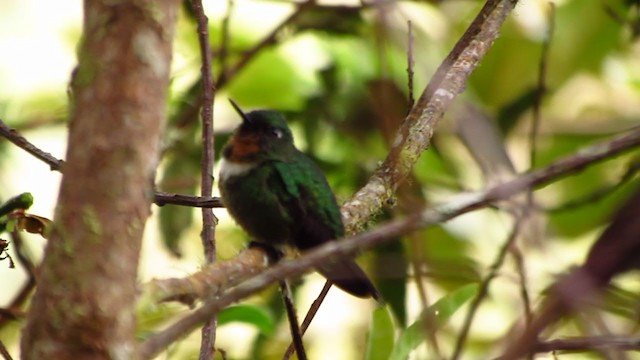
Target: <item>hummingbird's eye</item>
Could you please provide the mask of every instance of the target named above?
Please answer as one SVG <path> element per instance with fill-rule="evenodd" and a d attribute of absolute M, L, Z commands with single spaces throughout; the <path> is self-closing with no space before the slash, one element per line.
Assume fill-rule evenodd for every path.
<path fill-rule="evenodd" d="M 276 138 L 278 139 L 282 139 L 283 138 L 283 134 L 282 130 L 278 129 L 272 129 L 271 131 L 271 135 Z"/>

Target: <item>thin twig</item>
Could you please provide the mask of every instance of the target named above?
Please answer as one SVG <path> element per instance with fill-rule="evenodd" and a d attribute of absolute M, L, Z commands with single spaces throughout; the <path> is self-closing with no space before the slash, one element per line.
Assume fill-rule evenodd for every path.
<path fill-rule="evenodd" d="M 411 266 L 413 270 L 414 277 L 421 306 L 424 309 L 428 308 L 429 304 L 429 300 L 426 287 L 423 282 L 424 273 L 421 271 L 422 265 L 426 265 L 426 262 L 424 258 L 424 251 L 422 248 L 422 243 L 424 240 L 421 235 L 415 234 L 411 234 L 409 239 L 412 247 L 412 255 L 410 256 Z M 425 311 L 421 320 L 424 326 L 427 342 L 433 354 L 433 359 L 444 359 L 441 348 L 438 341 L 438 325 L 436 322 L 435 314 L 430 311 Z"/>
<path fill-rule="evenodd" d="M 28 282 L 34 284 L 31 286 L 35 286 L 36 276 L 36 267 L 28 256 L 25 255 L 24 242 L 20 232 L 17 230 L 11 231 L 12 242 L 14 246 L 14 250 L 19 264 L 27 273 L 29 278 Z M 17 305 L 24 303 L 28 298 L 28 294 L 23 294 L 25 295 L 19 296 L 15 299 Z M 30 290 L 25 289 L 23 290 L 29 293 Z M 12 302 L 12 306 L 14 305 Z"/>
<path fill-rule="evenodd" d="M 300 329 L 302 335 L 304 335 L 311 323 L 316 314 L 319 309 L 332 285 L 331 281 L 326 281 L 320 293 L 314 301 L 307 312 Z M 294 345 L 295 344 L 291 343 L 283 356 L 283 360 L 287 360 L 293 355 L 294 349 Z"/>
<path fill-rule="evenodd" d="M 303 332 L 298 323 L 295 307 L 291 290 L 286 279 L 279 280 L 279 282 L 283 300 L 289 324 L 293 344 L 299 360 L 306 360 L 307 358 L 306 352 L 302 340 Z"/>
<path fill-rule="evenodd" d="M 3 357 L 6 360 L 12 360 L 12 358 L 10 354 L 2 341 L 0 339 L 0 353 Z"/>
<path fill-rule="evenodd" d="M 214 88 L 212 70 L 212 52 L 209 40 L 208 19 L 204 11 L 201 0 L 190 0 L 197 21 L 198 37 L 201 52 L 202 64 L 201 70 L 203 87 L 201 116 L 202 120 L 202 142 L 201 185 L 201 197 L 212 197 L 214 152 L 213 115 Z M 211 263 L 215 262 L 216 258 L 215 229 L 217 219 L 210 208 L 202 208 L 203 227 L 201 236 L 206 262 Z M 213 315 L 203 327 L 199 360 L 208 360 L 213 358 L 217 320 Z"/>
<path fill-rule="evenodd" d="M 192 207 L 211 208 L 220 208 L 224 207 L 220 198 L 219 197 L 203 196 L 198 196 L 161 192 L 157 191 L 154 195 L 154 203 L 159 206 L 167 204 L 179 205 Z"/>
<path fill-rule="evenodd" d="M 527 277 L 526 268 L 524 262 L 524 257 L 522 253 L 516 243 L 513 243 L 510 249 L 510 252 L 514 260 L 515 265 L 519 280 L 519 290 L 523 305 L 524 309 L 523 310 L 524 314 L 525 326 L 528 326 L 530 324 L 532 316 L 531 306 L 531 302 L 527 285 Z"/>
<path fill-rule="evenodd" d="M 534 100 L 532 121 L 529 136 L 529 151 L 530 169 L 535 168 L 536 164 L 538 138 L 541 119 L 541 112 L 542 102 L 547 89 L 546 80 L 549 55 L 549 48 L 554 33 L 555 13 L 555 7 L 553 3 L 548 2 L 549 10 L 547 19 L 548 23 L 547 33 L 542 45 L 542 49 L 539 64 L 537 85 L 537 89 Z M 520 281 L 520 292 L 524 307 L 525 317 L 525 326 L 529 326 L 531 319 L 531 311 L 530 300 L 526 286 L 526 279 L 525 268 L 523 264 L 524 260 L 515 244 L 512 251 Z M 524 210 L 526 217 L 531 220 L 536 217 L 535 200 L 533 188 L 527 192 L 526 203 Z"/>
<path fill-rule="evenodd" d="M 603 349 L 634 350 L 640 350 L 640 338 L 628 338 L 617 336 L 596 336 L 592 337 L 584 337 L 559 339 L 536 343 L 534 350 L 539 353 L 544 352 L 560 351 L 567 352 L 582 352 Z"/>
<path fill-rule="evenodd" d="M 222 21 L 220 34 L 221 38 L 221 42 L 217 58 L 220 69 L 217 79 L 222 79 L 220 78 L 226 77 L 228 54 L 229 54 L 230 33 L 229 32 L 231 15 L 233 10 L 234 4 L 234 0 L 227 0 L 227 10 L 225 15 Z"/>
<path fill-rule="evenodd" d="M 7 306 L 8 312 L 0 313 L 0 329 L 12 320 L 14 320 L 11 315 L 22 311 L 20 308 L 28 301 L 36 286 L 36 269 L 34 265 L 28 257 L 24 253 L 22 237 L 18 231 L 11 232 L 12 242 L 16 256 L 18 265 L 26 271 L 28 277 L 26 282 L 22 286 L 22 287 Z"/>
<path fill-rule="evenodd" d="M 571 200 L 561 205 L 551 208 L 542 209 L 546 212 L 555 213 L 569 211 L 590 204 L 594 204 L 600 201 L 614 192 L 620 189 L 636 176 L 636 174 L 640 169 L 640 159 L 634 159 L 625 172 L 618 181 L 611 185 L 598 189 L 593 192 L 575 200 Z"/>
<path fill-rule="evenodd" d="M 7 126 L 0 118 L 0 135 L 4 137 L 8 140 L 29 153 L 35 157 L 48 164 L 52 170 L 60 171 L 64 162 L 54 157 L 49 153 L 43 151 L 28 141 L 16 131 Z"/>
<path fill-rule="evenodd" d="M 178 339 L 188 334 L 209 317 L 230 304 L 267 287 L 274 282 L 289 277 L 299 275 L 315 267 L 322 262 L 354 254 L 380 244 L 391 238 L 435 224 L 444 222 L 465 213 L 488 206 L 498 201 L 507 199 L 532 187 L 537 187 L 576 173 L 588 166 L 600 161 L 607 159 L 640 145 L 640 128 L 635 128 L 628 133 L 584 149 L 575 154 L 564 158 L 542 169 L 520 175 L 511 180 L 474 194 L 464 194 L 449 202 L 414 214 L 406 218 L 392 221 L 367 232 L 339 241 L 331 241 L 307 252 L 302 256 L 294 260 L 285 260 L 262 272 L 258 275 L 229 290 L 217 298 L 206 301 L 204 305 L 160 332 L 149 337 L 140 347 L 140 359 L 150 359 Z"/>
<path fill-rule="evenodd" d="M 470 304 L 469 309 L 465 317 L 464 323 L 458 335 L 453 355 L 451 357 L 452 360 L 458 359 L 462 354 L 466 339 L 476 313 L 480 305 L 488 294 L 490 285 L 494 278 L 497 277 L 499 271 L 503 264 L 507 254 L 518 236 L 520 232 L 521 218 L 517 218 L 506 241 L 500 248 L 496 257 L 490 268 L 489 272 L 480 284 L 477 295 Z"/>
<path fill-rule="evenodd" d="M 549 10 L 547 18 L 548 24 L 547 34 L 543 42 L 542 47 L 538 70 L 537 89 L 534 99 L 533 108 L 533 113 L 530 132 L 529 133 L 529 153 L 530 167 L 532 168 L 536 167 L 537 144 L 537 140 L 540 124 L 540 111 L 543 99 L 547 89 L 546 81 L 550 42 L 553 36 L 554 30 L 554 21 L 555 7 L 553 3 L 548 2 Z"/>
<path fill-rule="evenodd" d="M 529 161 L 531 169 L 535 168 L 536 164 L 538 138 L 541 119 L 541 109 L 544 96 L 547 90 L 546 80 L 549 55 L 549 47 L 554 34 L 555 12 L 555 5 L 550 1 L 548 4 L 549 8 L 547 17 L 548 27 L 546 36 L 543 42 L 539 63 L 537 86 L 533 107 L 533 113 L 529 135 Z M 512 252 L 520 278 L 520 293 L 523 301 L 525 314 L 525 325 L 529 326 L 531 319 L 531 312 L 530 301 L 526 287 L 525 268 L 523 264 L 524 260 L 515 245 Z M 526 203 L 524 207 L 525 217 L 530 220 L 533 227 L 536 217 L 535 198 L 533 189 L 527 192 Z"/>
<path fill-rule="evenodd" d="M 413 108 L 415 102 L 414 93 L 414 67 L 413 46 L 414 40 L 411 21 L 409 20 L 407 23 L 408 32 L 407 39 L 407 65 L 408 91 L 409 109 Z"/>

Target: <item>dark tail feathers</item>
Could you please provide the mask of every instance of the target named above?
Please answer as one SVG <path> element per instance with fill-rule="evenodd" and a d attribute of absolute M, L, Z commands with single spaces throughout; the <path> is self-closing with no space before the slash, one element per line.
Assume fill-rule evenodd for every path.
<path fill-rule="evenodd" d="M 331 261 L 318 267 L 317 270 L 337 287 L 354 296 L 364 298 L 372 297 L 379 302 L 383 302 L 380 294 L 363 270 L 359 267 L 353 259 L 343 258 L 342 259 Z"/>

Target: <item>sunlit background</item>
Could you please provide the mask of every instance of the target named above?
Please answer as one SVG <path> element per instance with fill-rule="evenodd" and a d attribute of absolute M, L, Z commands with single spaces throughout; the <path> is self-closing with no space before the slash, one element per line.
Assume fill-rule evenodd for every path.
<path fill-rule="evenodd" d="M 374 5 L 356 15 L 312 17 L 279 33 L 275 41 L 219 89 L 215 105 L 216 142 L 219 147 L 238 120 L 225 99 L 232 97 L 245 108 L 276 108 L 289 115 L 298 146 L 311 152 L 325 170 L 340 202 L 346 200 L 366 179 L 386 153 L 385 138 L 391 131 L 372 120 L 376 89 L 389 89 L 403 100 L 407 98 L 407 21 L 411 21 L 413 33 L 414 86 L 417 98 L 439 64 L 481 7 L 478 1 L 408 2 L 398 1 L 377 9 Z M 543 105 L 537 164 L 542 166 L 581 147 L 638 124 L 640 112 L 640 48 L 631 27 L 607 13 L 599 1 L 556 0 L 556 21 L 547 64 L 547 89 Z M 504 135 L 504 146 L 517 172 L 529 169 L 528 131 L 542 45 L 549 31 L 548 1 L 527 0 L 518 5 L 488 56 L 484 59 L 449 116 L 444 119 L 433 149 L 426 152 L 416 167 L 412 183 L 430 204 L 445 201 L 459 192 L 482 189 L 489 181 L 458 136 L 457 125 L 465 103 L 495 120 Z M 75 64 L 75 50 L 81 33 L 82 1 L 3 0 L 0 4 L 0 118 L 40 148 L 63 160 L 65 156 L 68 81 Z M 411 241 L 417 237 L 426 260 L 422 282 L 431 303 L 465 284 L 476 282 L 486 274 L 512 226 L 511 216 L 493 209 L 462 216 L 442 227 L 426 230 L 401 240 L 411 259 Z M 555 277 L 581 261 L 614 208 L 638 185 L 636 179 L 601 200 L 571 210 L 541 214 L 536 228 L 542 234 L 522 243 L 529 292 L 535 300 Z M 199 75 L 200 61 L 194 24 L 183 10 L 177 30 L 169 107 L 170 125 L 165 138 L 166 154 L 157 175 L 161 189 L 196 194 L 199 175 L 198 125 L 176 126 L 176 117 Z M 141 283 L 153 278 L 186 276 L 201 267 L 203 258 L 199 237 L 200 211 L 169 207 L 159 220 L 160 208 L 153 206 L 153 215 L 147 225 L 140 276 Z M 334 288 L 307 333 L 310 359 L 363 359 L 374 301 L 355 299 Z M 466 359 L 483 359 L 522 315 L 517 274 L 510 259 L 500 272 L 472 327 Z M 52 219 L 61 175 L 10 143 L 0 140 L 0 201 L 23 192 L 31 192 L 35 199 L 31 213 Z M 277 291 L 273 289 L 247 300 L 278 321 L 267 341 L 257 345 L 258 326 L 236 322 L 220 326 L 217 346 L 225 350 L 229 359 L 280 358 L 289 338 L 286 324 L 276 315 Z M 290 2 L 234 0 L 229 23 L 230 44 L 227 62 L 231 65 L 295 10 Z M 540 208 L 553 208 L 619 181 L 631 160 L 629 154 L 538 192 Z M 247 238 L 222 209 L 214 212 L 220 219 L 217 234 L 220 259 L 230 259 L 245 245 Z M 0 262 L 0 306 L 7 306 L 27 278 L 22 268 L 9 269 L 6 262 Z M 211 0 L 203 3 L 209 15 L 214 49 L 221 43 L 221 24 L 229 12 L 227 1 Z M 172 316 L 187 313 L 183 306 L 171 305 L 140 315 L 141 332 L 151 331 Z M 306 276 L 297 291 L 297 307 L 303 315 L 324 283 L 316 274 Z M 190 359 L 198 357 L 199 331 L 162 354 L 159 359 Z M 418 288 L 410 278 L 403 302 L 407 314 L 397 323 L 412 324 L 422 309 Z M 440 332 L 442 351 L 449 354 L 467 309 L 463 306 Z M 0 328 L 0 337 L 17 358 L 20 321 Z M 45 240 L 25 233 L 26 252 L 36 263 L 41 257 Z M 370 251 L 360 258 L 370 274 L 384 254 Z M 631 293 L 640 289 L 638 279 L 630 276 L 618 285 Z M 423 344 L 413 355 L 415 359 L 431 359 L 432 350 Z M 627 329 L 631 325 L 612 315 L 612 329 Z M 626 16 L 621 0 L 604 4 Z M 402 285 L 407 275 L 394 273 L 390 280 Z M 334 0 L 326 4 L 356 6 L 360 3 Z M 388 212 L 379 220 L 403 213 Z M 396 248 L 389 257 L 400 256 Z"/>

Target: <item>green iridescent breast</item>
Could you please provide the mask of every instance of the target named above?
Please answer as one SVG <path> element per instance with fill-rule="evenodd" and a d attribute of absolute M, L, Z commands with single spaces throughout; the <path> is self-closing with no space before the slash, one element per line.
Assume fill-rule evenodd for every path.
<path fill-rule="evenodd" d="M 344 232 L 339 209 L 332 192 L 323 174 L 312 161 L 303 154 L 297 151 L 294 157 L 285 161 L 276 160 L 262 162 L 242 175 L 230 176 L 220 183 L 220 189 L 223 200 L 230 214 L 238 223 L 254 240 L 274 244 L 288 243 L 302 249 L 310 248 L 331 239 L 341 237 Z"/>

